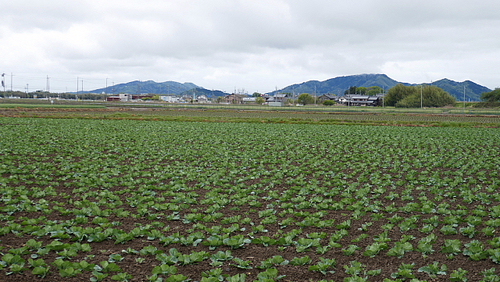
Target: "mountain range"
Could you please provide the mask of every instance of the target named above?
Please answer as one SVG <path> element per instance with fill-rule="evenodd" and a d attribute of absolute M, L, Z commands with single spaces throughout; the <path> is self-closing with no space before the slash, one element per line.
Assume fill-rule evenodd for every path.
<path fill-rule="evenodd" d="M 414 84 L 399 82 L 391 78 L 384 74 L 363 74 L 359 75 L 343 76 L 321 81 L 314 80 L 288 86 L 280 90 L 274 91 L 268 94 L 272 95 L 278 92 L 283 93 L 293 93 L 297 94 L 304 93 L 315 93 L 320 95 L 327 93 L 338 95 L 343 95 L 345 91 L 352 86 L 361 87 L 379 86 L 386 91 L 399 84 L 414 86 L 420 85 L 422 84 Z M 465 101 L 479 101 L 482 93 L 491 91 L 492 90 L 468 80 L 463 82 L 458 82 L 451 80 L 445 78 L 431 83 L 424 83 L 424 85 L 432 85 L 437 86 L 448 92 L 458 100 L 456 101 L 464 101 L 464 89 L 465 91 Z"/>
<path fill-rule="evenodd" d="M 89 91 L 81 92 L 79 93 L 96 93 L 117 94 L 121 93 L 132 94 L 141 94 L 148 93 L 146 94 L 179 95 L 184 92 L 201 87 L 189 82 L 181 83 L 173 81 L 169 81 L 158 83 L 149 79 L 148 81 L 134 81 L 115 85 Z"/>
<path fill-rule="evenodd" d="M 358 75 L 343 76 L 321 81 L 313 80 L 288 86 L 282 89 L 267 93 L 266 94 L 273 95 L 277 93 L 291 93 L 295 94 L 308 93 L 320 95 L 327 94 L 343 95 L 344 92 L 352 86 L 361 87 L 379 86 L 386 91 L 398 84 L 411 85 L 415 86 L 421 84 L 414 84 L 399 82 L 391 78 L 384 74 L 362 74 Z M 122 93 L 135 94 L 142 93 L 165 95 L 205 95 L 210 98 L 213 97 L 224 96 L 229 94 L 218 90 L 209 90 L 190 82 L 182 83 L 172 81 L 168 81 L 159 83 L 150 80 L 146 81 L 134 81 L 115 85 L 90 91 L 85 91 L 85 93 L 98 93 L 117 94 Z M 430 83 L 424 83 L 440 87 L 452 95 L 459 101 L 464 101 L 464 91 L 465 91 L 465 101 L 479 101 L 482 93 L 492 91 L 492 90 L 468 80 L 461 82 L 457 82 L 446 78 Z"/>

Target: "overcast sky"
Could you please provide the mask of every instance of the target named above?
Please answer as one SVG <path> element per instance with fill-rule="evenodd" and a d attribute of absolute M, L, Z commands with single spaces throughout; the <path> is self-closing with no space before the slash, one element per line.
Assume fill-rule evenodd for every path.
<path fill-rule="evenodd" d="M 12 81 L 14 90 L 46 90 L 47 85 L 52 92 L 76 91 L 77 83 L 84 91 L 136 80 L 191 82 L 206 88 L 231 92 L 243 89 L 249 93 L 270 91 L 310 80 L 324 80 L 339 76 L 368 73 L 383 73 L 399 81 L 414 83 L 429 82 L 445 78 L 459 81 L 470 80 L 490 88 L 500 87 L 500 1 L 496 0 L 268 0 L 71 0 L 18 0 L 2 2 L 0 6 L 0 73 L 5 73 L 6 90 L 10 90 Z"/>

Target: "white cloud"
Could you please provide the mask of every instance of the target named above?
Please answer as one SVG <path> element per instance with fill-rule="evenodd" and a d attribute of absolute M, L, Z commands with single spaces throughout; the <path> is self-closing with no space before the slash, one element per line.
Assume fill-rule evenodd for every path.
<path fill-rule="evenodd" d="M 231 91 L 235 88 L 264 92 L 313 79 L 322 80 L 341 75 L 383 72 L 398 80 L 417 83 L 431 79 L 436 80 L 445 77 L 456 80 L 470 79 L 492 88 L 500 84 L 495 74 L 499 62 L 500 28 L 497 12 L 500 8 L 500 2 L 489 0 L 477 2 L 462 0 L 409 1 L 343 0 L 336 1 L 320 0 L 301 1 L 297 0 L 213 0 L 209 1 L 189 0 L 98 1 L 94 0 L 58 1 L 18 0 L 3 4 L 0 14 L 0 51 L 4 58 L 0 72 L 13 73 L 19 87 L 34 81 L 33 77 L 54 76 L 54 85 L 61 84 L 58 89 L 73 88 L 77 77 L 83 77 L 100 85 L 105 78 L 118 83 L 137 79 L 188 81 L 209 88 Z"/>

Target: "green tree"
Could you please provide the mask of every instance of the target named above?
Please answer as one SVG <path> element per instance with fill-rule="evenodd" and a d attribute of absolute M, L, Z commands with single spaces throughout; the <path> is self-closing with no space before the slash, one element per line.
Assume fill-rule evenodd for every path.
<path fill-rule="evenodd" d="M 256 103 L 261 105 L 267 101 L 262 97 L 261 98 L 260 96 L 256 98 Z"/>
<path fill-rule="evenodd" d="M 364 95 L 366 95 L 368 89 L 365 87 L 357 87 L 356 90 L 357 94 Z"/>
<path fill-rule="evenodd" d="M 384 89 L 378 86 L 364 87 L 351 86 L 349 89 L 344 92 L 345 95 L 349 94 L 353 94 L 366 95 L 374 96 L 378 94 L 383 93 Z"/>
<path fill-rule="evenodd" d="M 323 105 L 327 106 L 331 106 L 336 104 L 337 103 L 333 100 L 325 100 L 323 103 Z"/>
<path fill-rule="evenodd" d="M 413 95 L 417 93 L 417 89 L 414 87 L 410 86 L 406 86 L 402 84 L 399 84 L 390 89 L 385 97 L 385 105 L 388 106 L 394 106 L 400 101 L 409 96 Z"/>
<path fill-rule="evenodd" d="M 372 86 L 367 88 L 366 95 L 372 96 L 376 96 L 376 95 L 384 92 L 384 89 L 382 87 L 376 86 Z"/>
<path fill-rule="evenodd" d="M 423 103 L 422 103 L 424 107 L 442 107 L 452 105 L 454 105 L 457 99 L 443 89 L 437 86 L 429 86 L 423 88 L 422 94 L 423 98 Z"/>
<path fill-rule="evenodd" d="M 344 92 L 345 95 L 352 94 L 362 94 L 364 95 L 363 91 L 366 92 L 366 88 L 364 87 L 351 86 L 349 89 Z"/>
<path fill-rule="evenodd" d="M 299 95 L 298 99 L 298 103 L 305 105 L 309 104 L 313 104 L 315 102 L 315 98 L 311 95 L 307 93 L 302 93 L 304 94 Z"/>
<path fill-rule="evenodd" d="M 498 88 L 490 92 L 486 92 L 481 95 L 481 100 L 485 102 L 500 102 L 500 88 Z"/>
<path fill-rule="evenodd" d="M 388 106 L 392 106 L 408 108 L 414 108 L 422 106 L 425 107 L 441 107 L 449 105 L 453 105 L 457 100 L 447 92 L 436 86 L 405 86 L 400 84 L 392 88 L 391 88 L 385 98 L 385 104 Z"/>
<path fill-rule="evenodd" d="M 263 95 L 261 93 L 255 92 L 252 94 L 252 97 L 260 97 Z"/>

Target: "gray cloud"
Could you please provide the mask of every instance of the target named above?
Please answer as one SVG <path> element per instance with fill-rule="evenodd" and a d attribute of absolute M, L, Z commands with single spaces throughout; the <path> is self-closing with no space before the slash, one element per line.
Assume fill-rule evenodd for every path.
<path fill-rule="evenodd" d="M 22 0 L 6 3 L 0 13 L 0 53 L 4 56 L 1 72 L 15 74 L 14 86 L 23 87 L 27 82 L 36 83 L 33 77 L 52 76 L 62 90 L 73 86 L 75 77 L 84 77 L 99 84 L 107 77 L 117 83 L 137 79 L 189 81 L 208 88 L 231 91 L 235 88 L 265 92 L 311 79 L 323 80 L 340 75 L 383 72 L 396 79 L 411 82 L 418 82 L 448 78 L 458 80 L 470 79 L 492 88 L 500 85 L 494 74 L 500 61 L 500 24 L 496 13 L 500 8 L 500 2 L 489 0 L 478 2 L 462 0 L 413 1 L 403 0 L 379 1 L 375 0 L 339 1 L 315 0 L 306 1 L 292 0 L 219 0 L 203 1 L 197 0 L 93 1 L 89 0 L 65 1 L 45 1 Z"/>

